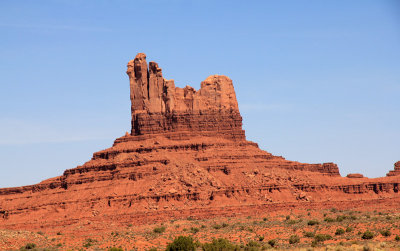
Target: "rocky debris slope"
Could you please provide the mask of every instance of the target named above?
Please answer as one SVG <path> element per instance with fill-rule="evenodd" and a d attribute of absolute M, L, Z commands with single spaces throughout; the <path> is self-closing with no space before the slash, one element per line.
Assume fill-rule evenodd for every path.
<path fill-rule="evenodd" d="M 84 220 L 103 222 L 129 222 L 190 216 L 203 217 L 234 214 L 290 205 L 309 205 L 313 207 L 339 205 L 353 200 L 375 202 L 398 197 L 400 176 L 372 179 L 359 176 L 355 179 L 341 177 L 337 165 L 332 163 L 308 164 L 288 160 L 261 150 L 256 143 L 246 140 L 232 82 L 225 76 L 213 75 L 202 82 L 201 89 L 197 91 L 190 87 L 176 88 L 172 81 L 163 79 L 160 68 L 153 62 L 147 65 L 146 56 L 140 52 L 128 65 L 132 105 L 132 131 L 124 136 L 115 140 L 114 145 L 107 149 L 94 153 L 92 159 L 83 165 L 65 171 L 63 175 L 29 186 L 0 189 L 0 224 L 8 228 L 50 228 L 60 225 L 70 225 Z"/>

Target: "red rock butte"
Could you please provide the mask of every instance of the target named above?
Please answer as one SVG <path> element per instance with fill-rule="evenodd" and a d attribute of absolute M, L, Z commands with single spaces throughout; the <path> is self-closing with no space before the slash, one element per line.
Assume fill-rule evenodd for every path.
<path fill-rule="evenodd" d="M 92 224 L 81 229 L 106 229 L 109 223 L 117 224 L 136 223 L 185 217 L 211 217 L 221 215 L 252 214 L 267 210 L 302 207 L 311 208 L 332 207 L 353 208 L 355 204 L 365 206 L 378 203 L 389 206 L 397 205 L 399 201 L 399 189 L 400 177 L 397 173 L 400 165 L 396 164 L 395 169 L 388 177 L 369 179 L 360 174 L 351 174 L 348 178 L 340 176 L 337 165 L 333 163 L 309 164 L 290 161 L 261 150 L 256 143 L 246 140 L 233 83 L 230 78 L 220 75 L 210 76 L 203 81 L 198 91 L 188 85 L 184 88 L 175 87 L 174 81 L 164 79 L 157 62 L 146 63 L 146 54 L 140 53 L 128 65 L 127 73 L 130 81 L 130 89 L 132 125 L 131 132 L 115 140 L 113 147 L 94 153 L 92 159 L 81 166 L 66 170 L 61 176 L 49 179 L 35 185 L 0 189 L 0 225 L 10 229 L 56 229 L 62 226 L 75 226 L 88 219 Z"/>

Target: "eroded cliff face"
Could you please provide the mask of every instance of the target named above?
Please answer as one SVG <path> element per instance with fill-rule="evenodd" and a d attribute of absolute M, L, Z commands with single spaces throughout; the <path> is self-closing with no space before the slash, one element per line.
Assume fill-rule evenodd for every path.
<path fill-rule="evenodd" d="M 110 148 L 94 153 L 92 159 L 80 166 L 65 171 L 61 176 L 46 180 L 36 185 L 0 189 L 0 224 L 6 228 L 21 229 L 54 228 L 61 225 L 78 224 L 84 220 L 101 223 L 106 226 L 110 222 L 130 222 L 191 216 L 204 217 L 226 215 L 291 205 L 295 207 L 339 207 L 343 205 L 353 206 L 354 202 L 366 204 L 399 201 L 400 176 L 370 179 L 354 174 L 346 178 L 340 176 L 337 165 L 333 163 L 311 164 L 290 161 L 262 150 L 253 142 L 246 140 L 232 82 L 228 77 L 217 75 L 211 76 L 201 83 L 201 88 L 197 91 L 190 87 L 181 88 L 175 87 L 173 80 L 165 80 L 158 65 L 152 61 L 148 66 L 145 54 L 139 53 L 136 58 L 128 63 L 128 71 L 132 108 L 132 131 L 117 139 Z M 399 162 L 394 169 L 399 170 Z"/>
<path fill-rule="evenodd" d="M 175 87 L 174 80 L 167 80 L 163 78 L 161 69 L 156 62 L 151 62 L 147 65 L 145 54 L 140 53 L 127 64 L 127 72 L 130 82 L 130 88 L 132 123 L 131 135 L 142 135 L 155 134 L 169 132 L 190 132 L 191 136 L 199 134 L 211 136 L 221 136 L 235 140 L 242 140 L 246 138 L 242 129 L 242 118 L 239 112 L 238 105 L 232 81 L 230 78 L 220 75 L 214 75 L 210 76 L 201 83 L 201 88 L 197 91 L 188 85 L 184 88 Z"/>

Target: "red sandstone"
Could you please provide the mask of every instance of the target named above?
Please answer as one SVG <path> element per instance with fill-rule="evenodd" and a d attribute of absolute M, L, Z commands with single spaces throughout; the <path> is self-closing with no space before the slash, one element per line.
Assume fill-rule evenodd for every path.
<path fill-rule="evenodd" d="M 93 222 L 141 222 L 191 216 L 208 217 L 219 215 L 230 215 L 274 208 L 297 207 L 328 207 L 352 204 L 356 201 L 361 204 L 388 203 L 399 199 L 400 176 L 390 175 L 384 178 L 368 179 L 359 174 L 341 178 L 337 165 L 333 163 L 309 164 L 290 161 L 261 150 L 256 143 L 246 140 L 232 81 L 228 77 L 219 75 L 211 76 L 201 83 L 201 88 L 197 91 L 191 87 L 177 88 L 172 80 L 165 80 L 157 63 L 151 62 L 148 67 L 145 54 L 140 53 L 129 63 L 127 72 L 130 82 L 132 121 L 131 133 L 115 140 L 113 147 L 92 154 L 93 158 L 83 165 L 65 171 L 63 175 L 29 186 L 0 189 L 0 225 L 10 229 L 50 229 L 73 224 L 86 220 Z M 395 166 L 396 175 L 400 167 L 399 161 Z"/>

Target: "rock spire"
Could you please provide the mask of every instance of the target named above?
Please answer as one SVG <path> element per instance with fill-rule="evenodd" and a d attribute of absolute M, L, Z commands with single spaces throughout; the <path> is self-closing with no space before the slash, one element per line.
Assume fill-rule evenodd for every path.
<path fill-rule="evenodd" d="M 174 80 L 167 80 L 163 78 L 161 69 L 156 62 L 151 62 L 147 65 L 145 53 L 138 53 L 134 60 L 129 61 L 127 68 L 127 72 L 130 82 L 131 111 L 132 119 L 132 126 L 131 135 L 137 135 L 156 134 L 170 132 L 185 132 L 207 134 L 214 136 L 218 134 L 226 138 L 237 140 L 244 140 L 245 136 L 242 126 L 242 118 L 240 114 L 232 81 L 230 78 L 222 75 L 212 75 L 205 79 L 201 84 L 201 88 L 197 91 L 192 87 L 188 86 L 184 88 L 175 87 Z"/>

